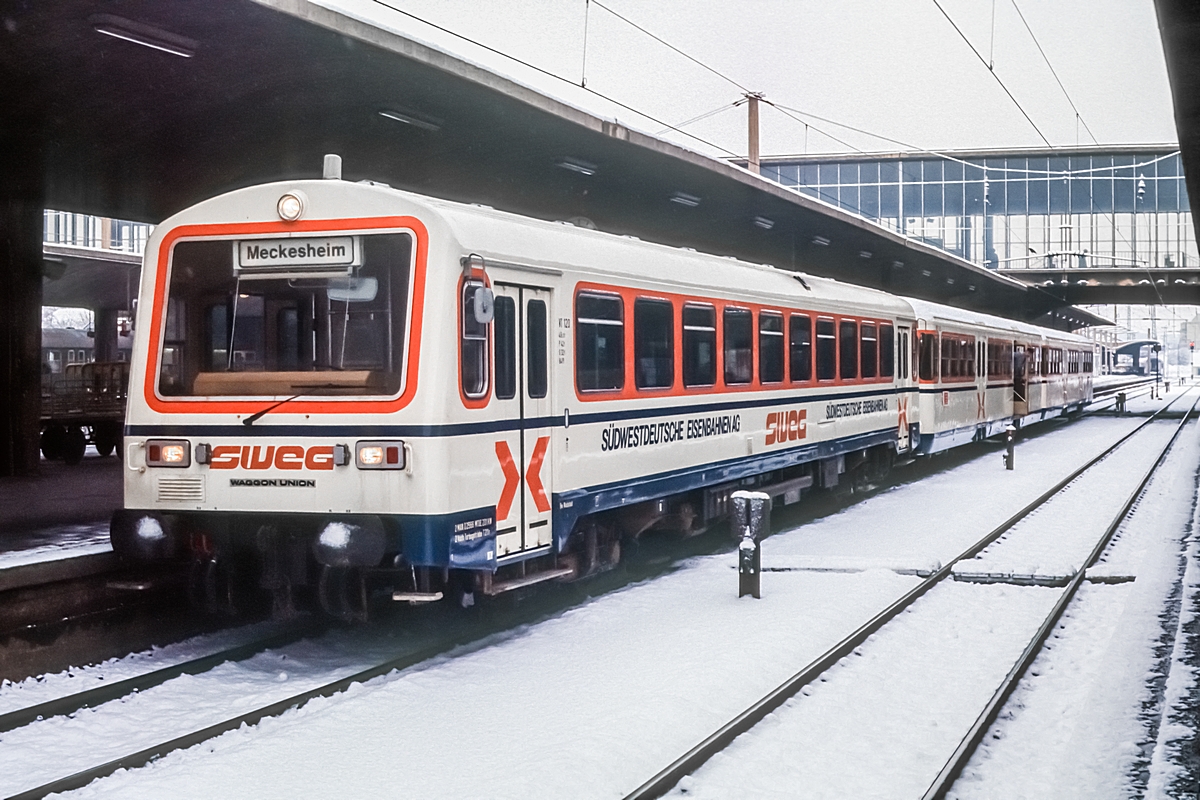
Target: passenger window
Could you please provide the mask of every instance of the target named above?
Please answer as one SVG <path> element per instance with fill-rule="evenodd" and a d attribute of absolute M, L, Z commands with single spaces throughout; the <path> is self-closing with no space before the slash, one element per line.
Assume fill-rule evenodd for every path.
<path fill-rule="evenodd" d="M 576 381 L 579 391 L 618 390 L 624 386 L 624 330 L 623 305 L 620 296 L 580 293 L 576 300 Z"/>
<path fill-rule="evenodd" d="M 790 378 L 791 382 L 806 382 L 812 379 L 812 339 L 811 318 L 801 315 L 792 315 L 789 319 L 789 346 Z"/>
<path fill-rule="evenodd" d="M 863 378 L 872 378 L 876 377 L 878 354 L 878 341 L 876 337 L 876 324 L 871 322 L 862 322 L 860 329 L 860 342 L 861 370 Z"/>
<path fill-rule="evenodd" d="M 468 281 L 463 284 L 461 310 L 462 329 L 461 336 L 461 380 L 463 394 L 470 398 L 480 398 L 488 392 L 488 348 L 487 325 L 476 320 L 474 310 L 475 292 L 485 287 L 480 281 Z"/>
<path fill-rule="evenodd" d="M 854 379 L 858 377 L 858 338 L 857 323 L 849 320 L 841 320 L 838 335 L 840 348 L 839 357 L 840 376 L 842 380 Z"/>
<path fill-rule="evenodd" d="M 494 350 L 495 370 L 495 394 L 498 399 L 512 399 L 516 396 L 517 374 L 517 345 L 516 336 L 517 330 L 515 300 L 506 296 L 496 296 L 494 306 L 494 323 L 495 346 Z"/>
<path fill-rule="evenodd" d="M 784 381 L 784 348 L 782 316 L 776 313 L 761 312 L 759 318 L 759 367 L 760 381 L 764 383 L 774 383 Z"/>
<path fill-rule="evenodd" d="M 727 385 L 747 384 L 753 380 L 752 338 L 753 334 L 752 314 L 748 309 L 726 308 L 723 314 L 724 342 L 724 378 Z"/>
<path fill-rule="evenodd" d="M 938 359 L 937 348 L 937 335 L 930 333 L 920 333 L 918 339 L 919 356 L 918 367 L 919 379 L 923 381 L 936 381 L 938 377 L 937 366 Z"/>
<path fill-rule="evenodd" d="M 674 328 L 673 305 L 668 301 L 639 298 L 634 303 L 634 317 L 635 381 L 637 388 L 668 388 L 673 385 L 674 371 L 673 357 L 674 353 L 673 332 Z"/>
<path fill-rule="evenodd" d="M 544 398 L 547 394 L 547 364 L 548 332 L 546 303 L 541 300 L 530 300 L 527 305 L 526 333 L 527 351 L 527 390 L 529 398 Z"/>
<path fill-rule="evenodd" d="M 892 378 L 894 374 L 894 334 L 893 325 L 886 323 L 881 323 L 879 327 L 879 346 L 880 376 L 884 378 Z"/>
<path fill-rule="evenodd" d="M 710 306 L 685 305 L 682 312 L 683 332 L 683 380 L 686 387 L 715 385 L 716 371 L 716 328 L 715 309 Z"/>
<path fill-rule="evenodd" d="M 836 362 L 837 352 L 835 328 L 834 320 L 830 319 L 818 318 L 817 323 L 817 374 L 818 380 L 832 380 L 836 378 Z"/>

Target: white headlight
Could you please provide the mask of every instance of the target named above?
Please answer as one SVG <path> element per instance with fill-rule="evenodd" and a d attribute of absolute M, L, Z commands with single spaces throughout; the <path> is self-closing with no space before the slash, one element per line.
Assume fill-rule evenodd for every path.
<path fill-rule="evenodd" d="M 303 215 L 305 208 L 305 204 L 303 196 L 296 192 L 290 192 L 281 196 L 277 204 L 277 210 L 278 214 L 283 220 L 291 222 L 297 220 Z"/>

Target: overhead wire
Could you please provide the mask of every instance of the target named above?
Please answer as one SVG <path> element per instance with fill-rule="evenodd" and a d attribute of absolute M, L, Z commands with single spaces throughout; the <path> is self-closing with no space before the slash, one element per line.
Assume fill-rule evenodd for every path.
<path fill-rule="evenodd" d="M 934 4 L 997 82 L 1047 146 L 1054 150 L 1053 146 L 998 75 L 993 68 L 954 21 L 937 0 L 931 0 Z"/>
<path fill-rule="evenodd" d="M 579 84 L 555 73 L 392 5 L 384 0 L 372 0 L 376 4 L 556 80 L 576 86 L 593 95 L 662 126 L 662 132 L 673 131 L 736 158 L 741 156 L 729 149 L 687 131 L 683 127 L 742 104 L 744 99 L 720 107 L 675 125 L 667 122 L 586 86 L 586 34 L 588 26 L 588 15 L 585 7 L 585 39 L 581 80 Z M 796 122 L 812 128 L 830 139 L 859 153 L 864 153 L 862 149 L 796 116 L 801 115 L 908 148 L 917 153 L 928 154 L 974 167 L 982 167 L 986 173 L 988 168 L 949 154 L 917 147 L 905 142 L 762 98 L 765 102 Z M 743 84 L 696 58 L 604 4 L 599 0 L 584 0 L 588 7 L 593 3 L 671 50 L 748 94 L 750 90 Z M 1048 147 L 1056 150 L 988 62 L 983 57 L 937 0 L 931 0 L 976 56 L 985 66 L 1018 109 Z M 1079 119 L 1095 142 L 1096 138 L 1081 116 L 1016 3 L 1010 0 Z M 1013 172 L 1061 177 L 1113 170 L 1118 167 L 1101 167 L 1075 171 L 1007 170 Z M 1176 154 L 1172 153 L 1138 164 L 1119 167 L 1124 169 L 1144 167 Z M 1117 228 L 1114 217 L 1114 230 L 1129 244 L 1128 240 Z M 858 214 L 865 216 L 860 208 L 854 208 Z M 824 193 L 817 187 L 813 187 L 819 195 Z"/>
<path fill-rule="evenodd" d="M 643 27 L 605 5 L 599 0 L 589 0 L 593 3 L 671 50 L 684 57 L 706 70 L 735 86 L 745 93 L 751 93 L 750 89 L 734 79 L 694 57 Z"/>
<path fill-rule="evenodd" d="M 500 50 L 392 5 L 384 0 L 371 0 L 376 4 L 501 57 L 508 59 L 538 73 L 578 88 L 628 111 L 712 148 L 734 157 L 740 157 L 736 152 L 701 137 L 679 129 L 671 124 L 589 87 L 582 86 L 569 79 Z M 599 5 L 597 0 L 590 1 Z"/>
<path fill-rule="evenodd" d="M 723 104 L 717 108 L 703 113 L 682 122 L 676 124 L 675 128 L 682 128 L 744 104 L 748 101 L 744 97 L 736 101 Z M 666 132 L 670 128 L 664 128 L 655 134 L 660 135 Z"/>
<path fill-rule="evenodd" d="M 1016 0 L 1011 0 L 1012 4 L 1024 26 L 1063 93 L 1079 121 L 1092 139 L 1094 143 L 1099 144 L 1098 140 L 1083 118 L 1066 88 L 1057 73 L 1029 24 L 1017 4 Z"/>

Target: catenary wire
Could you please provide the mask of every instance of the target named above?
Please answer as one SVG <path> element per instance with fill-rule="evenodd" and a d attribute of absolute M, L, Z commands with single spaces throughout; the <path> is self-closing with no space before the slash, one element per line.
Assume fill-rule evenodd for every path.
<path fill-rule="evenodd" d="M 557 74 L 404 10 L 391 5 L 383 0 L 372 0 L 376 4 L 526 67 L 546 76 L 576 86 L 574 82 Z M 650 115 L 600 92 L 585 86 L 585 77 L 578 87 L 600 98 L 663 126 L 663 130 L 671 130 L 736 158 L 741 156 L 731 150 Z M 791 111 L 907 147 L 914 147 L 899 141 L 802 111 L 766 101 L 797 122 L 811 127 L 831 139 L 861 154 L 862 150 L 794 116 Z M 745 86 L 662 39 L 596 0 L 588 0 L 672 50 L 744 91 L 749 91 Z M 936 0 L 932 1 L 963 39 L 973 52 L 988 69 L 1048 147 L 1055 149 L 1012 94 L 953 20 Z M 1077 172 L 1057 172 L 1045 171 L 1046 175 L 1063 176 L 1100 171 L 1106 168 L 1096 168 Z M 928 150 L 913 148 L 920 152 L 925 152 L 973 166 L 980 166 L 963 160 Z M 715 111 L 700 115 L 699 120 L 728 108 L 723 107 Z M 1170 154 L 1144 163 L 1151 164 L 1175 154 Z M 1161 296 L 1156 285 L 1151 282 L 1161 302 Z M 1117 231 L 1128 245 L 1130 243 L 1123 233 Z M 865 217 L 861 209 L 855 208 L 858 214 Z M 698 120 L 694 119 L 681 124 L 689 124 Z M 1041 171 L 1024 170 L 1030 174 Z M 1141 165 L 1132 165 L 1135 169 Z"/>
<path fill-rule="evenodd" d="M 730 103 L 724 104 L 715 109 L 708 111 L 684 121 L 676 124 L 675 129 L 682 128 L 744 104 L 747 102 L 746 97 Z M 655 134 L 660 135 L 666 132 L 670 128 L 664 128 Z"/>
<path fill-rule="evenodd" d="M 1013 6 L 1026 29 L 1050 71 L 1054 77 L 1076 116 L 1094 143 L 1099 144 L 1098 140 L 1083 118 L 1066 88 L 1062 82 L 1029 24 L 1017 4 L 1016 0 L 1011 0 Z"/>
<path fill-rule="evenodd" d="M 664 121 L 589 87 L 582 86 L 569 79 L 495 48 L 394 6 L 382 0 L 371 0 L 376 4 L 492 53 L 512 61 L 541 74 L 583 90 L 617 106 L 708 146 L 734 157 L 740 157 L 734 151 L 695 135 L 681 130 Z"/>
<path fill-rule="evenodd" d="M 1055 147 L 1049 141 L 995 71 L 983 57 L 937 0 L 931 0 L 934 4 L 993 77 L 1016 106 L 1046 145 L 1052 149 Z"/>
<path fill-rule="evenodd" d="M 643 27 L 605 5 L 599 0 L 589 0 L 594 4 L 668 48 L 691 61 L 709 72 L 719 77 L 738 88 L 745 93 L 750 93 L 750 89 L 734 79 L 689 54 Z"/>

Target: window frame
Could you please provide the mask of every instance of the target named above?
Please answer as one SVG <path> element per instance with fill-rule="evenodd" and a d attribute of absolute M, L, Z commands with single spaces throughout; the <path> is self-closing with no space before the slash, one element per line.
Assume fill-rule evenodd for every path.
<path fill-rule="evenodd" d="M 758 358 L 757 359 L 758 381 L 762 386 L 773 386 L 786 383 L 787 379 L 788 364 L 787 333 L 784 329 L 785 319 L 783 312 L 775 309 L 759 309 L 756 322 Z M 779 354 L 776 365 L 778 369 L 778 380 L 766 380 L 763 376 L 765 372 L 764 367 L 766 350 L 763 346 L 765 336 L 773 338 L 778 336 Z M 766 331 L 763 327 L 764 320 L 776 320 L 779 326 L 778 331 Z"/>
<path fill-rule="evenodd" d="M 940 332 L 935 329 L 916 330 L 916 346 L 917 350 L 916 369 L 918 383 L 937 383 L 941 380 L 940 369 Z M 928 361 L 928 376 L 925 369 Z M 928 352 L 925 346 L 928 342 Z"/>
<path fill-rule="evenodd" d="M 621 395 L 628 385 L 629 355 L 630 337 L 626 336 L 627 320 L 624 297 L 620 292 L 600 289 L 582 288 L 576 291 L 572 304 L 572 323 L 575 329 L 573 352 L 573 379 L 576 391 L 580 395 Z M 614 387 L 583 388 L 579 379 L 580 375 L 581 322 L 585 324 L 603 325 L 607 327 L 620 328 L 622 339 L 619 350 L 621 354 L 620 383 Z M 621 313 L 620 320 L 607 320 L 596 318 L 582 318 L 579 313 L 579 299 L 586 296 L 615 300 Z"/>
<path fill-rule="evenodd" d="M 655 295 L 637 295 L 633 302 L 633 361 L 632 366 L 635 389 L 641 392 L 668 392 L 675 387 L 676 369 L 676 353 L 675 332 L 676 324 L 675 305 L 672 300 Z M 639 336 L 640 326 L 638 320 L 639 306 L 644 308 L 653 305 L 666 306 L 670 311 L 670 319 L 666 329 L 667 333 L 667 350 L 669 362 L 667 373 L 668 379 L 667 384 L 649 385 L 642 385 L 639 364 L 639 349 L 643 343 Z"/>
<path fill-rule="evenodd" d="M 861 381 L 861 354 L 859 348 L 859 340 L 861 324 L 855 317 L 838 317 L 836 328 L 837 352 L 837 380 L 844 383 Z M 853 334 L 850 338 L 854 351 L 852 365 L 854 369 L 854 375 L 850 376 L 843 375 L 846 364 L 846 350 L 844 346 L 846 337 L 844 333 L 848 325 L 852 328 Z"/>
<path fill-rule="evenodd" d="M 858 321 L 859 378 L 863 381 L 878 381 L 880 372 L 880 354 L 879 323 L 871 318 Z M 874 354 L 870 364 L 871 374 L 867 375 L 867 366 L 868 362 L 865 353 L 868 341 L 873 342 L 872 349 Z M 868 327 L 870 327 L 872 336 L 868 337 Z"/>
<path fill-rule="evenodd" d="M 808 313 L 790 312 L 787 316 L 787 381 L 791 384 L 813 384 L 816 378 L 815 359 L 815 329 L 812 315 Z M 808 352 L 808 377 L 798 379 L 794 374 L 792 353 L 794 348 L 793 329 L 792 323 L 793 319 L 804 319 L 808 324 L 808 341 L 806 345 Z"/>
<path fill-rule="evenodd" d="M 718 384 L 718 377 L 721 372 L 721 344 L 717 306 L 713 303 L 698 301 L 685 301 L 681 306 L 679 318 L 680 334 L 679 345 L 681 349 L 680 368 L 682 389 L 692 391 L 712 391 Z M 713 351 L 713 362 L 712 381 L 708 383 L 689 383 L 687 374 L 688 352 L 688 331 L 698 332 L 703 331 L 711 331 Z M 712 327 L 689 326 L 684 322 L 689 308 L 711 312 Z"/>
<path fill-rule="evenodd" d="M 473 275 L 460 277 L 458 296 L 458 331 L 459 388 L 462 401 L 468 408 L 477 408 L 486 405 L 490 398 L 492 389 L 494 366 L 492 362 L 492 323 L 484 324 L 484 336 L 467 338 L 465 310 L 467 301 L 467 291 L 471 288 L 490 288 L 490 282 L 484 274 Z M 465 363 L 465 344 L 469 341 L 483 341 L 482 367 L 484 372 L 482 388 L 474 393 L 468 392 L 465 383 L 466 376 Z"/>
<path fill-rule="evenodd" d="M 839 360 L 837 319 L 832 316 L 819 316 L 814 319 L 814 340 L 815 362 L 814 377 L 817 383 L 835 383 L 839 380 L 838 375 Z M 822 352 L 821 343 L 822 339 L 832 340 L 833 345 L 830 357 L 831 373 L 829 377 L 822 377 Z M 821 334 L 822 323 L 828 323 L 832 331 L 828 334 Z"/>
<path fill-rule="evenodd" d="M 722 337 L 720 350 L 722 363 L 719 372 L 724 386 L 742 388 L 756 385 L 755 357 L 756 353 L 755 338 L 755 314 L 753 309 L 736 303 L 725 304 L 721 310 L 721 329 Z M 749 374 L 746 380 L 730 381 L 730 372 L 729 355 L 731 351 L 728 342 L 729 325 L 732 314 L 735 319 L 744 314 L 748 320 L 749 360 Z"/>
<path fill-rule="evenodd" d="M 976 355 L 976 347 L 977 337 L 972 334 L 943 330 L 939 334 L 939 340 L 941 379 L 943 383 L 960 383 L 975 382 L 977 378 Z"/>

